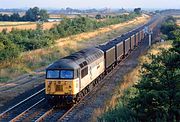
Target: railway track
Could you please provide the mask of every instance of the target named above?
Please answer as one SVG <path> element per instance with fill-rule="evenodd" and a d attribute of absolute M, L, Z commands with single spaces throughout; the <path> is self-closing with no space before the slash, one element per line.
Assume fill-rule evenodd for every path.
<path fill-rule="evenodd" d="M 20 114 L 23 115 L 22 113 L 26 113 L 28 109 L 29 110 L 30 110 L 41 103 L 45 100 L 44 97 L 44 92 L 45 88 L 42 89 L 34 94 L 25 99 L 13 106 L 8 109 L 2 113 L 0 115 L 0 120 L 1 122 L 5 122 L 10 121 L 19 116 Z"/>
<path fill-rule="evenodd" d="M 83 96 L 81 100 L 77 103 L 73 105 L 65 106 L 56 107 L 54 106 L 41 116 L 34 122 L 50 122 L 61 121 L 67 118 L 64 118 L 74 109 L 80 104 L 82 104 L 82 100 L 92 92 L 88 92 L 85 96 Z M 97 84 L 96 87 L 98 86 Z"/>
<path fill-rule="evenodd" d="M 28 84 L 28 83 L 41 78 L 45 76 L 44 74 L 42 75 L 40 75 L 35 78 L 29 79 L 30 80 L 25 80 L 25 79 L 29 78 L 27 76 L 25 77 L 20 78 L 14 81 L 19 81 L 15 83 L 19 85 L 13 86 L 15 85 L 11 86 L 9 86 L 3 85 L 5 86 L 0 86 L 0 90 L 1 88 L 0 92 L 5 92 L 15 88 L 22 85 Z M 21 82 L 23 80 L 25 81 Z"/>
<path fill-rule="evenodd" d="M 9 121 L 12 121 L 10 122 L 23 121 L 25 119 L 30 118 L 30 115 L 36 112 L 37 107 L 38 108 L 43 104 L 45 104 L 42 102 L 45 102 L 45 98 L 42 98 L 42 99 L 30 107 L 20 114 L 16 116 L 16 117 Z"/>
<path fill-rule="evenodd" d="M 36 120 L 35 122 L 51 122 L 49 121 L 53 122 L 57 121 L 59 118 L 59 117 L 63 116 L 66 112 L 67 111 L 69 110 L 66 108 L 60 108 L 62 109 L 58 108 L 53 107 L 53 108 L 50 109 Z"/>

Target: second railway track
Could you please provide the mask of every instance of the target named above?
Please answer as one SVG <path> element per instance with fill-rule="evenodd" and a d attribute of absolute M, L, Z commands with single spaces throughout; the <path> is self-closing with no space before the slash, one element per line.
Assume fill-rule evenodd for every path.
<path fill-rule="evenodd" d="M 19 115 L 25 111 L 30 107 L 34 105 L 34 104 L 38 104 L 36 103 L 40 101 L 44 98 L 44 91 L 45 89 L 44 88 L 34 94 L 25 99 L 21 101 L 15 105 L 9 108 L 5 111 L 0 114 L 0 121 L 3 122 L 7 122 L 12 120 Z"/>

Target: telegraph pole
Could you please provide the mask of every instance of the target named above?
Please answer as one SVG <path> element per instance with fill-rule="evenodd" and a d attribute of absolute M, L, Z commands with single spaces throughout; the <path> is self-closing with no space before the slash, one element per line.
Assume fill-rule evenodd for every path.
<path fill-rule="evenodd" d="M 152 34 L 153 34 L 152 30 L 151 30 L 146 26 L 144 29 L 145 34 L 148 35 L 149 35 L 149 48 L 152 44 Z"/>
<path fill-rule="evenodd" d="M 149 36 L 149 48 L 151 46 L 152 42 L 152 36 L 153 32 L 151 31 L 148 32 Z"/>

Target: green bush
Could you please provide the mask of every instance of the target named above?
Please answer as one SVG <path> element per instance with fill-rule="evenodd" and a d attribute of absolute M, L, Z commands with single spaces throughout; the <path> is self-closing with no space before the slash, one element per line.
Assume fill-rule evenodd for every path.
<path fill-rule="evenodd" d="M 0 77 L 0 83 L 9 81 L 11 79 L 8 77 Z"/>

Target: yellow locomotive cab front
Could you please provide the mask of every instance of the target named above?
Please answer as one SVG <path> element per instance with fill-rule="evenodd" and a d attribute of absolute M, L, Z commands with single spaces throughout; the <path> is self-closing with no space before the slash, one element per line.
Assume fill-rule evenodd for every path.
<path fill-rule="evenodd" d="M 55 102 L 60 103 L 65 101 L 68 102 L 74 101 L 73 100 L 76 96 L 79 91 L 79 78 L 77 77 L 77 73 L 75 73 L 75 70 L 71 69 L 47 69 L 46 73 L 45 88 L 46 89 L 45 92 L 47 100 L 51 102 Z"/>
<path fill-rule="evenodd" d="M 79 89 L 79 80 L 77 79 L 69 80 L 51 79 L 47 79 L 45 80 L 46 94 L 49 95 L 76 95 L 78 93 Z"/>

